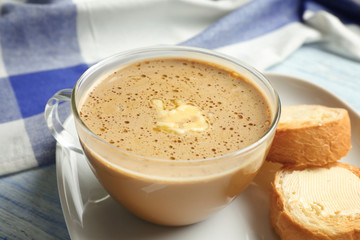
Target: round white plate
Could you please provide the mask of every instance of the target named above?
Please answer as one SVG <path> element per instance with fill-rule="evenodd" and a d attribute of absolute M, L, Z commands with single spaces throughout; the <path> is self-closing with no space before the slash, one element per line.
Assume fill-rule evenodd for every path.
<path fill-rule="evenodd" d="M 135 217 L 109 196 L 96 179 L 83 156 L 58 145 L 56 157 L 58 187 L 62 207 L 71 239 L 102 239 L 106 240 L 119 239 L 135 240 L 144 239 L 149 240 L 153 239 L 160 240 L 189 240 L 198 239 L 217 240 L 221 239 L 232 240 L 238 239 L 257 240 L 264 239 L 268 240 L 279 239 L 269 223 L 269 208 L 268 185 L 273 165 L 266 165 L 252 184 L 230 205 L 210 218 L 200 223 L 183 227 L 165 227 L 152 224 Z M 360 115 L 335 96 L 327 91 L 311 83 L 293 77 L 268 73 L 267 76 L 279 93 L 282 105 L 299 104 L 319 104 L 334 107 L 340 107 L 348 109 L 352 124 L 352 148 L 350 152 L 342 161 L 350 163 L 359 167 L 360 147 Z M 69 116 L 65 124 L 68 131 L 75 135 L 72 116 Z"/>

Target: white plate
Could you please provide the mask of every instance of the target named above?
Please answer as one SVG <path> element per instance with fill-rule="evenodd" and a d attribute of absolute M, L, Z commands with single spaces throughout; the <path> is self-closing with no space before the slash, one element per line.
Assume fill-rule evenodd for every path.
<path fill-rule="evenodd" d="M 185 239 L 189 240 L 196 239 L 218 240 L 219 239 L 235 240 L 244 239 L 253 240 L 264 239 L 268 240 L 279 239 L 271 227 L 269 220 L 269 202 L 267 188 L 263 185 L 263 181 L 257 179 L 230 205 L 209 219 L 197 224 L 184 227 L 163 227 L 146 222 L 134 216 L 108 196 L 91 171 L 83 156 L 58 145 L 56 159 L 59 194 L 66 222 L 71 239 L 110 239 L 119 239 L 136 240 L 140 239 L 175 240 Z M 342 101 L 324 89 L 303 80 L 288 76 L 273 74 L 265 74 L 278 91 L 283 105 L 296 104 L 320 104 L 335 107 L 342 107 L 348 109 L 352 124 L 352 148 L 350 152 L 342 161 L 354 164 L 359 167 L 360 151 L 360 116 Z M 65 125 L 75 135 L 75 132 L 71 115 Z"/>

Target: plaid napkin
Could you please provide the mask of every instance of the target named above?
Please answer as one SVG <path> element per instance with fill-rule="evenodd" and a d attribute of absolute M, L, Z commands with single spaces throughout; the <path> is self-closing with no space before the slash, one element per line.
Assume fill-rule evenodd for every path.
<path fill-rule="evenodd" d="M 23 2 L 13 0 L 0 3 L 1 12 L 0 19 L 0 175 L 12 173 L 30 168 L 53 164 L 55 160 L 55 141 L 47 129 L 43 115 L 44 108 L 47 101 L 54 93 L 63 88 L 72 88 L 80 75 L 91 65 L 104 58 L 117 52 L 133 48 L 161 44 L 179 44 L 214 49 L 241 59 L 263 70 L 283 60 L 301 46 L 307 43 L 320 42 L 323 48 L 358 61 L 360 57 L 360 6 L 358 2 L 347 0 L 315 0 L 311 1 L 289 0 L 176 0 L 119 1 L 63 0 L 30 0 Z"/>

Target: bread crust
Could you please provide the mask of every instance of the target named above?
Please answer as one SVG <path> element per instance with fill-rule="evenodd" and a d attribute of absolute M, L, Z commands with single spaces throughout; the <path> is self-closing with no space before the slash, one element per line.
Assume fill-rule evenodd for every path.
<path fill-rule="evenodd" d="M 358 219 L 359 223 L 357 227 L 351 226 L 346 226 L 346 223 L 340 222 L 341 226 L 340 230 L 336 227 L 336 223 L 333 227 L 332 232 L 324 232 L 320 225 L 318 229 L 308 229 L 303 225 L 295 220 L 284 204 L 285 200 L 283 195 L 279 192 L 277 190 L 275 186 L 278 179 L 278 175 L 285 170 L 303 170 L 305 167 L 291 167 L 287 166 L 277 172 L 271 189 L 270 196 L 270 217 L 271 223 L 273 227 L 282 240 L 334 240 L 332 239 L 341 240 L 360 240 L 360 218 Z M 328 168 L 336 166 L 342 167 L 347 169 L 354 173 L 358 177 L 360 178 L 360 169 L 356 167 L 349 164 L 337 162 L 336 163 L 332 163 L 326 166 Z"/>
<path fill-rule="evenodd" d="M 278 127 L 271 147 L 266 161 L 276 162 L 289 165 L 302 166 L 323 166 L 336 161 L 347 155 L 351 147 L 351 130 L 350 119 L 348 113 L 345 109 L 335 108 L 328 108 L 319 105 L 310 105 L 313 110 L 317 109 L 320 111 L 327 111 L 327 109 L 331 109 L 338 112 L 340 117 L 325 121 L 310 121 L 296 125 L 292 123 L 280 123 Z M 290 106 L 295 107 L 304 108 L 305 105 Z"/>

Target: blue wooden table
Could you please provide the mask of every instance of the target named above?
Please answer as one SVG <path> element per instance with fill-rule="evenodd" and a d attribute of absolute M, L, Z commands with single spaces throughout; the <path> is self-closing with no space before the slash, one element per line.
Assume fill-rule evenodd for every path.
<path fill-rule="evenodd" d="M 44 167 L 30 170 L 10 175 L 0 177 L 0 240 L 31 239 L 41 240 L 44 239 L 70 239 L 61 208 L 57 187 L 55 165 L 52 165 Z M 318 85 L 328 90 L 336 95 L 344 101 L 359 113 L 360 109 L 360 63 L 325 51 L 316 45 L 305 45 L 295 52 L 291 56 L 281 63 L 268 69 L 266 71 L 286 74 L 305 79 Z"/>

